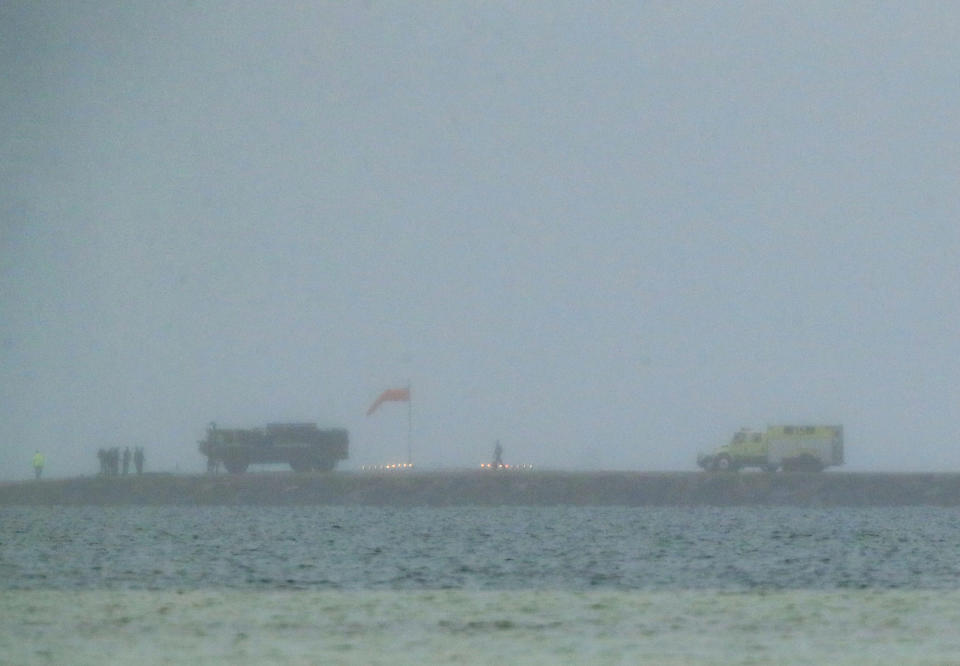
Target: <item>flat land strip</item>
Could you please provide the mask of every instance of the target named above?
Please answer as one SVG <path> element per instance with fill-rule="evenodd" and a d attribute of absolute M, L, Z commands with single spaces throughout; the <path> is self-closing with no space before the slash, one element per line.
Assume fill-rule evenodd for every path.
<path fill-rule="evenodd" d="M 312 505 L 435 506 L 473 505 L 722 506 L 755 505 L 836 506 L 960 505 L 960 473 L 770 473 L 505 471 L 467 470 L 457 471 L 374 473 L 344 472 L 322 473 L 261 472 L 238 475 L 184 475 L 162 474 L 116 477 L 88 477 L 0 483 L 0 505 Z"/>

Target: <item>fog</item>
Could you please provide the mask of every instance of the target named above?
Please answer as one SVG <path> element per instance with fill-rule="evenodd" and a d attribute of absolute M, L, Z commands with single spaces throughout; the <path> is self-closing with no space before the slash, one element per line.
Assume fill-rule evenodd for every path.
<path fill-rule="evenodd" d="M 34 450 L 46 453 L 48 477 L 96 473 L 99 446 L 144 446 L 147 471 L 200 472 L 206 463 L 195 447 L 207 423 L 248 427 L 292 419 L 345 427 L 352 433 L 348 469 L 406 459 L 407 404 L 385 403 L 369 417 L 367 408 L 386 388 L 412 387 L 413 461 L 422 468 L 471 467 L 489 460 L 499 438 L 506 461 L 560 469 L 693 470 L 697 451 L 717 446 L 742 426 L 788 423 L 843 423 L 848 470 L 960 470 L 960 274 L 960 122 L 960 7 L 947 3 L 610 3 L 382 3 L 4 2 L 0 12 L 0 479 L 29 478 Z"/>

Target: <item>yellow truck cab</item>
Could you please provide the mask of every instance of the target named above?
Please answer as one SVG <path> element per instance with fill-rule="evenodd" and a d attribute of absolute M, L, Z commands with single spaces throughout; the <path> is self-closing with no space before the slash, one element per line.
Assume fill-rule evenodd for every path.
<path fill-rule="evenodd" d="M 744 428 L 735 433 L 729 443 L 712 452 L 698 455 L 697 464 L 707 471 L 735 471 L 747 467 L 757 467 L 770 472 L 780 469 L 784 471 L 822 471 L 825 467 L 843 464 L 843 427 L 838 425 L 782 425 L 768 427 L 766 432 Z"/>

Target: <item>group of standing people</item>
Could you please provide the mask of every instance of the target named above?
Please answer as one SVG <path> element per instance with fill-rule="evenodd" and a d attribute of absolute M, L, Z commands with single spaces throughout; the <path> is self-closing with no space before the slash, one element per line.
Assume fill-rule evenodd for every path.
<path fill-rule="evenodd" d="M 100 465 L 100 476 L 116 476 L 120 474 L 125 475 L 129 473 L 130 464 L 132 459 L 137 475 L 142 475 L 145 456 L 142 447 L 135 447 L 132 453 L 129 447 L 124 447 L 122 454 L 119 447 L 115 447 L 107 449 L 103 448 L 98 450 L 97 455 Z"/>

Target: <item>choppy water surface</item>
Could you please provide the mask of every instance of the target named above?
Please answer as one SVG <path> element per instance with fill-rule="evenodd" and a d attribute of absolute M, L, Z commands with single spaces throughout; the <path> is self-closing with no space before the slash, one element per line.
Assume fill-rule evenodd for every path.
<path fill-rule="evenodd" d="M 0 594 L 0 649 L 3 663 L 105 664 L 110 663 L 162 664 L 492 664 L 846 664 L 960 664 L 960 593 L 949 591 L 856 590 L 815 592 L 790 590 L 762 594 L 707 591 L 636 591 L 598 590 L 579 592 L 546 590 L 466 591 L 462 590 L 302 591 L 194 590 L 182 592 L 125 590 L 38 591 Z"/>
<path fill-rule="evenodd" d="M 0 586 L 7 589 L 42 588 L 163 588 L 467 589 L 743 589 L 955 588 L 960 580 L 960 521 L 956 510 L 943 508 L 862 509 L 732 508 L 433 508 L 393 510 L 364 507 L 181 507 L 63 508 L 0 508 Z"/>
<path fill-rule="evenodd" d="M 484 508 L 380 509 L 364 507 L 64 508 L 0 508 L 0 653 L 11 663 L 108 663 L 354 663 L 359 664 L 494 663 L 939 664 L 960 662 L 960 515 L 945 508 L 860 509 L 736 508 Z"/>

